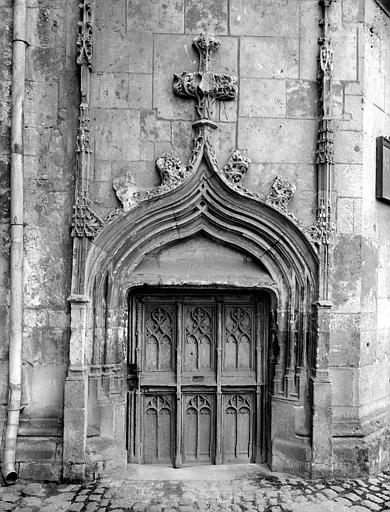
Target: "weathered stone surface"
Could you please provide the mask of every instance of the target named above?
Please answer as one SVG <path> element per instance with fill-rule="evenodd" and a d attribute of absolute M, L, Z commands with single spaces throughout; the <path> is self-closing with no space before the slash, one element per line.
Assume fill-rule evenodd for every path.
<path fill-rule="evenodd" d="M 139 111 L 133 110 L 118 110 L 114 112 L 106 109 L 95 109 L 91 114 L 94 120 L 95 132 L 95 153 L 97 158 L 104 159 L 111 158 L 115 160 L 135 160 L 139 159 L 140 149 L 139 150 L 140 142 L 139 138 L 140 134 L 140 118 Z"/>
<path fill-rule="evenodd" d="M 312 118 L 316 117 L 318 110 L 318 95 L 317 84 L 313 82 L 299 80 L 287 80 L 286 90 L 287 98 L 286 107 L 287 105 L 287 117 L 292 118 Z"/>
<path fill-rule="evenodd" d="M 141 29 L 157 33 L 183 33 L 184 25 L 184 0 L 175 0 L 169 3 L 162 0 L 156 0 L 153 2 L 145 2 L 142 0 L 133 0 L 128 4 L 127 15 L 127 26 L 131 29 Z"/>
<path fill-rule="evenodd" d="M 236 148 L 247 149 L 253 163 L 243 186 L 265 198 L 276 174 L 284 177 L 297 187 L 290 209 L 306 229 L 317 222 L 316 147 L 319 111 L 317 82 L 321 8 L 316 0 L 239 0 L 111 1 L 95 0 L 93 16 L 93 50 L 90 107 L 90 168 L 86 181 L 93 206 L 102 218 L 119 206 L 112 187 L 113 180 L 131 171 L 139 190 L 153 188 L 159 181 L 153 162 L 165 152 L 177 152 L 185 166 L 191 155 L 192 123 L 196 117 L 193 101 L 175 97 L 172 90 L 173 73 L 197 72 L 199 59 L 192 47 L 192 38 L 203 30 L 220 34 L 221 46 L 212 59 L 212 71 L 239 76 L 238 102 L 221 102 L 213 114 L 218 126 L 211 139 L 222 167 Z M 335 165 L 332 171 L 332 221 L 336 227 L 329 298 L 334 304 L 327 331 L 323 325 L 321 331 L 330 347 L 318 352 L 318 362 L 330 365 L 333 390 L 333 425 L 338 441 L 334 464 L 335 472 L 375 471 L 389 462 L 387 452 L 377 439 L 368 449 L 363 442 L 347 449 L 349 435 L 375 435 L 382 427 L 388 406 L 389 314 L 389 207 L 375 200 L 375 166 L 376 136 L 389 134 L 390 110 L 388 17 L 375 0 L 330 2 L 329 29 L 334 66 L 329 106 L 335 142 Z M 49 431 L 61 436 L 57 423 L 62 421 L 64 380 L 69 360 L 69 317 L 66 300 L 71 290 L 71 243 L 69 225 L 75 178 L 75 147 L 80 80 L 75 65 L 75 46 L 79 8 L 70 2 L 29 0 L 27 18 L 27 73 L 24 124 L 25 227 L 24 290 L 24 375 L 28 404 L 22 414 L 22 438 L 34 432 L 48 448 L 20 443 L 20 476 L 59 478 L 61 471 L 61 447 L 47 438 Z M 0 0 L 0 35 L 2 54 L 0 65 L 0 326 L 8 330 L 9 315 L 10 117 L 11 109 L 12 1 Z M 8 337 L 6 331 L 0 343 L 1 378 L 0 387 L 0 420 L 6 416 Z M 244 490 L 244 503 L 237 494 L 235 503 L 250 508 L 282 507 L 275 496 L 259 495 L 256 503 L 250 488 Z M 350 495 L 363 496 L 355 501 L 340 491 L 330 507 L 346 506 L 346 499 L 363 511 L 362 499 L 375 505 L 375 500 L 352 485 Z M 120 361 L 123 354 L 114 341 L 128 339 L 124 328 L 113 327 L 108 345 L 111 359 Z M 231 489 L 213 489 L 211 501 L 201 506 L 230 507 Z M 302 429 L 300 406 L 280 416 L 295 436 L 294 427 Z M 69 385 L 67 406 L 83 406 L 83 386 Z M 67 436 L 80 419 L 76 432 L 84 432 L 85 420 L 70 410 Z M 37 500 L 16 503 L 20 509 L 39 506 Z M 106 407 L 104 425 L 112 424 L 113 408 Z M 314 507 L 327 497 L 317 492 L 310 503 Z M 108 377 L 105 393 L 115 389 L 115 378 Z M 123 431 L 125 423 L 118 409 L 118 432 Z M 290 446 L 285 450 L 311 461 L 311 454 L 297 455 Z M 162 506 L 177 508 L 179 502 L 172 499 Z M 73 474 L 84 475 L 82 461 Z M 133 503 L 144 503 L 144 498 L 135 494 Z M 84 363 L 84 347 L 77 360 Z M 85 352 L 90 359 L 92 348 L 87 345 Z M 40 507 L 51 511 L 51 502 Z M 58 497 L 58 510 L 65 506 Z M 386 447 L 385 430 L 380 434 Z M 99 325 L 95 336 L 103 336 Z"/>
<path fill-rule="evenodd" d="M 230 8 L 230 18 L 231 30 L 233 34 L 243 36 L 248 35 L 268 37 L 270 36 L 281 37 L 285 37 L 298 36 L 299 30 L 299 2 L 295 0 L 287 2 L 268 2 L 260 6 L 256 0 L 232 0 Z"/>
<path fill-rule="evenodd" d="M 307 164 L 312 162 L 315 150 L 314 122 L 309 120 L 301 120 L 297 122 L 289 119 L 265 119 L 267 118 L 250 119 L 240 118 L 238 126 L 238 145 L 241 147 L 247 147 L 249 153 L 254 161 L 265 162 L 299 162 Z M 284 144 L 283 141 L 288 141 L 294 139 L 294 145 Z M 280 142 L 276 146 L 274 143 L 276 140 Z M 307 136 L 311 133 L 312 137 Z"/>
<path fill-rule="evenodd" d="M 298 53 L 299 43 L 298 39 L 292 38 L 265 38 L 241 37 L 240 62 L 240 72 L 243 77 L 276 78 L 298 78 L 299 68 L 299 60 Z"/>
<path fill-rule="evenodd" d="M 185 33 L 194 33 L 197 35 L 202 32 L 218 34 L 227 34 L 228 16 L 227 0 L 188 0 L 186 4 L 185 13 Z"/>
<path fill-rule="evenodd" d="M 286 116 L 286 81 L 280 80 L 249 78 L 243 78 L 240 83 L 240 116 L 245 117 L 280 117 L 282 118 Z"/>

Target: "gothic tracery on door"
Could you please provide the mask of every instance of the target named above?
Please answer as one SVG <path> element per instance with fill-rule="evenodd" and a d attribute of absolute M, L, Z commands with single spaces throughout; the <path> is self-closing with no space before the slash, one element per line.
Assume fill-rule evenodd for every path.
<path fill-rule="evenodd" d="M 129 392 L 128 453 L 130 462 L 176 465 L 265 462 L 265 415 L 267 371 L 266 357 L 267 349 L 268 304 L 267 295 L 213 292 L 200 293 L 195 289 L 192 293 L 172 293 L 168 291 L 133 295 L 130 300 L 129 368 L 136 368 L 138 376 L 134 389 Z"/>

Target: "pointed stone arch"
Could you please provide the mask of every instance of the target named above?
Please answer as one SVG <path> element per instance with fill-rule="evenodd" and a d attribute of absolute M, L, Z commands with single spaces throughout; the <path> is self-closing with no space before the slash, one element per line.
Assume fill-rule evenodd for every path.
<path fill-rule="evenodd" d="M 128 294 L 133 288 L 146 284 L 134 279 L 136 269 L 147 255 L 158 249 L 202 235 L 250 257 L 265 269 L 266 273 L 249 287 L 241 282 L 242 287 L 269 292 L 272 307 L 270 323 L 271 343 L 269 356 L 272 375 L 272 422 L 268 427 L 272 441 L 269 458 L 270 465 L 277 470 L 288 467 L 301 472 L 303 465 L 309 472 L 310 429 L 309 376 L 315 356 L 315 342 L 311 318 L 312 304 L 317 300 L 318 258 L 314 247 L 296 222 L 225 176 L 219 169 L 206 144 L 195 161 L 191 172 L 170 189 L 157 194 L 149 194 L 127 211 L 116 212 L 100 231 L 87 251 L 84 270 L 80 275 L 79 289 L 83 292 L 75 302 L 83 307 L 83 318 L 72 336 L 80 339 L 89 382 L 89 404 L 85 401 L 86 414 L 90 416 L 85 446 L 91 461 L 100 460 L 102 456 L 100 440 L 107 436 L 112 438 L 112 458 L 125 460 L 125 409 L 128 369 L 126 365 L 126 342 L 128 327 Z M 280 418 L 288 413 L 297 427 L 284 435 L 277 428 Z M 288 439 L 299 433 L 300 441 L 292 448 L 300 454 L 290 458 L 291 443 Z M 196 286 L 200 284 L 177 275 L 176 285 Z M 228 286 L 229 282 L 210 280 L 209 286 Z M 166 285 L 161 281 L 147 284 Z"/>

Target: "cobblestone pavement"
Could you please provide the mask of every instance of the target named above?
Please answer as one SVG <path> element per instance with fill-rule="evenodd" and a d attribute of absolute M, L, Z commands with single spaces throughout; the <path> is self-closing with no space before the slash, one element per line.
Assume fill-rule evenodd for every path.
<path fill-rule="evenodd" d="M 118 477 L 104 478 L 98 481 L 81 485 L 61 485 L 20 482 L 13 486 L 0 488 L 0 511 L 25 512 L 59 512 L 63 511 L 100 512 L 106 511 L 119 512 L 162 512 L 223 511 L 242 512 L 351 512 L 390 511 L 390 473 L 382 473 L 378 477 L 365 480 L 325 480 L 307 481 L 286 475 L 265 473 L 251 470 L 247 473 L 238 471 L 221 480 L 215 472 L 213 478 L 205 480 L 207 470 L 199 469 L 198 474 L 204 479 L 195 479 L 191 476 L 174 480 L 164 478 L 163 471 L 159 480 L 127 472 Z"/>

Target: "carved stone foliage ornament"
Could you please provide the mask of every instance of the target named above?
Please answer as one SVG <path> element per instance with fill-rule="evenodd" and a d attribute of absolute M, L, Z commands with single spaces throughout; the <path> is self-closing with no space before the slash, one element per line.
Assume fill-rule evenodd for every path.
<path fill-rule="evenodd" d="M 80 11 L 80 20 L 78 23 L 78 28 L 79 28 L 77 40 L 77 63 L 81 66 L 86 66 L 91 69 L 92 67 L 92 59 L 93 49 L 92 36 L 93 32 L 92 19 L 92 11 L 91 2 L 87 0 L 83 0 L 79 5 Z"/>
<path fill-rule="evenodd" d="M 242 186 L 243 181 L 249 169 L 251 162 L 245 155 L 238 150 L 235 150 L 227 163 L 221 171 L 221 176 L 228 182 L 234 186 Z"/>
<path fill-rule="evenodd" d="M 104 224 L 104 222 L 93 210 L 91 206 L 91 201 L 84 195 L 82 195 L 77 198 L 74 206 L 73 207 L 73 211 L 71 227 L 72 228 L 71 233 L 72 237 L 94 239 Z"/>
<path fill-rule="evenodd" d="M 228 186 L 245 197 L 268 203 L 295 222 L 298 222 L 294 215 L 289 211 L 287 206 L 296 188 L 281 177 L 276 178 L 265 201 L 260 195 L 245 188 L 243 182 L 248 172 L 251 162 L 246 153 L 236 149 L 224 167 L 220 169 L 213 147 L 210 135 L 218 126 L 212 121 L 213 109 L 216 100 L 232 101 L 236 99 L 238 90 L 237 77 L 224 74 L 218 74 L 211 71 L 211 57 L 219 49 L 221 42 L 213 35 L 202 34 L 193 40 L 193 45 L 199 53 L 199 69 L 197 73 L 183 73 L 174 75 L 173 89 L 176 94 L 183 97 L 195 99 L 198 120 L 193 123 L 193 146 L 191 156 L 188 164 L 185 168 L 176 155 L 164 154 L 156 160 L 156 167 L 160 175 L 161 183 L 158 187 L 148 190 L 139 190 L 131 172 L 114 180 L 113 187 L 119 200 L 123 207 L 122 211 L 126 212 L 143 202 L 169 192 L 182 184 L 191 176 L 204 156 L 210 165 L 219 175 Z"/>
<path fill-rule="evenodd" d="M 295 222 L 297 222 L 295 215 L 288 210 L 288 205 L 292 199 L 295 192 L 295 186 L 285 179 L 280 176 L 276 176 L 274 179 L 267 197 L 265 202 L 268 204 L 289 217 Z"/>
<path fill-rule="evenodd" d="M 119 200 L 122 203 L 124 211 L 128 211 L 142 202 L 170 191 L 180 185 L 191 174 L 188 169 L 182 166 L 181 162 L 177 156 L 169 154 L 164 154 L 156 160 L 156 166 L 159 172 L 161 180 L 161 184 L 154 189 L 142 191 L 138 191 L 135 181 L 131 173 L 127 173 L 126 176 L 117 178 L 113 184 L 114 189 Z"/>
<path fill-rule="evenodd" d="M 195 73 L 182 72 L 181 75 L 175 74 L 173 87 L 175 92 L 178 96 L 195 98 L 196 102 L 196 111 L 200 119 L 209 120 L 212 118 L 214 104 L 216 100 L 223 100 L 227 101 L 236 99 L 238 89 L 237 82 L 237 77 L 224 74 L 216 74 L 210 70 L 210 62 L 212 54 L 220 47 L 221 42 L 212 35 L 208 35 L 202 34 L 193 40 L 193 46 L 198 50 L 200 58 L 199 63 L 199 71 Z"/>
<path fill-rule="evenodd" d="M 317 219 L 316 224 L 312 226 L 307 230 L 307 234 L 313 243 L 318 246 L 324 245 L 327 246 L 333 242 L 335 227 L 331 220 L 331 208 L 330 204 L 326 205 L 323 202 L 318 209 L 317 215 Z"/>
<path fill-rule="evenodd" d="M 133 175 L 128 171 L 125 176 L 117 177 L 113 182 L 113 187 L 118 199 L 122 204 L 124 211 L 128 211 L 137 204 L 137 202 L 134 197 L 138 189 Z"/>

